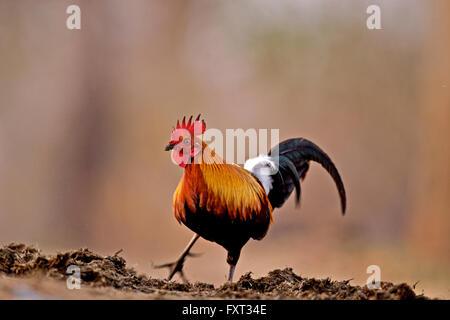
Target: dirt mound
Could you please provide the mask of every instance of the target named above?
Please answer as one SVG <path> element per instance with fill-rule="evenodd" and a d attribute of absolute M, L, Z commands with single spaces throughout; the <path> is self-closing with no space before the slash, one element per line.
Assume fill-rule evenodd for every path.
<path fill-rule="evenodd" d="M 210 284 L 202 283 L 182 283 L 151 278 L 141 274 L 137 274 L 135 270 L 126 266 L 126 261 L 117 253 L 111 256 L 102 256 L 94 253 L 87 249 L 81 249 L 48 256 L 43 255 L 38 249 L 21 244 L 11 244 L 0 248 L 0 274 L 14 275 L 14 278 L 27 278 L 39 276 L 43 278 L 51 278 L 65 280 L 69 277 L 66 273 L 69 266 L 74 265 L 79 266 L 82 280 L 81 285 L 93 288 L 114 288 L 122 292 L 143 294 L 137 298 L 188 298 L 198 299 L 211 298 L 234 299 L 428 299 L 424 296 L 415 294 L 411 287 L 404 283 L 396 285 L 388 282 L 382 282 L 380 290 L 372 290 L 365 287 L 353 286 L 347 281 L 333 281 L 328 278 L 324 279 L 304 278 L 297 275 L 289 268 L 271 271 L 268 276 L 256 279 L 252 278 L 251 273 L 244 274 L 237 283 L 227 283 L 217 288 Z"/>

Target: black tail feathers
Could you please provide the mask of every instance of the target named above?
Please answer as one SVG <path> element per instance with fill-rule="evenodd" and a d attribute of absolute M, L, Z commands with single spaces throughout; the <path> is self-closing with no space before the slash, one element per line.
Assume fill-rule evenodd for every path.
<path fill-rule="evenodd" d="M 341 178 L 338 171 L 329 156 L 316 145 L 310 141 L 303 138 L 294 138 L 282 142 L 271 150 L 268 155 L 279 163 L 279 170 L 276 174 L 272 176 L 272 187 L 268 195 L 270 202 L 274 208 L 281 207 L 288 198 L 294 189 L 296 190 L 296 202 L 298 205 L 300 201 L 301 191 L 300 180 L 304 179 L 309 168 L 309 162 L 314 161 L 322 165 L 332 177 L 337 187 L 341 202 L 342 214 L 345 214 L 346 206 L 346 192 Z"/>

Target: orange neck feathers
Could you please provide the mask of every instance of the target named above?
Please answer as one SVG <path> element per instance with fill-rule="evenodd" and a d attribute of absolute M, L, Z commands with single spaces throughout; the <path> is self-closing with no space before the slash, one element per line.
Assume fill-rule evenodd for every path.
<path fill-rule="evenodd" d="M 224 160 L 212 150 L 203 142 L 202 153 L 198 155 L 202 159 L 194 159 L 194 163 L 186 166 L 184 174 L 174 194 L 174 206 L 175 216 L 179 222 L 185 221 L 185 208 L 194 213 L 199 209 L 208 211 L 218 216 L 227 215 L 232 219 L 246 220 L 254 218 L 260 214 L 267 214 L 268 211 L 271 219 L 272 208 L 262 185 L 254 177 L 251 173 L 237 165 L 231 164 L 226 164 Z"/>

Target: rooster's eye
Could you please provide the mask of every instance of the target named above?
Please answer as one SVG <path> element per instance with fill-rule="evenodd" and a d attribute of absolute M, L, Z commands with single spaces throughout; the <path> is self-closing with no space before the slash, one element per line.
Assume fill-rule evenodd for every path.
<path fill-rule="evenodd" d="M 185 140 L 184 138 L 184 144 L 186 145 L 190 145 L 191 143 L 191 142 L 190 138 L 186 138 Z"/>

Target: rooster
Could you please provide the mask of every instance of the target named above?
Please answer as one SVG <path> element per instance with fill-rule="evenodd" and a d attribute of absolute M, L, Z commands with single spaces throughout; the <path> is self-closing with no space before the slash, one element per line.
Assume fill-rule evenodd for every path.
<path fill-rule="evenodd" d="M 158 268 L 166 267 L 170 268 L 169 280 L 178 272 L 185 281 L 182 268 L 186 257 L 194 255 L 189 251 L 200 237 L 218 244 L 227 250 L 227 262 L 230 267 L 227 281 L 232 282 L 234 271 L 242 249 L 249 239 L 262 240 L 266 234 L 273 219 L 273 210 L 282 206 L 295 189 L 296 205 L 300 203 L 301 189 L 300 181 L 304 179 L 309 168 L 310 161 L 314 161 L 322 165 L 332 177 L 336 185 L 340 198 L 342 214 L 346 212 L 346 195 L 343 183 L 335 166 L 326 153 L 313 143 L 303 138 L 295 138 L 284 141 L 272 149 L 268 153 L 246 161 L 243 168 L 235 164 L 228 164 L 197 135 L 204 133 L 206 125 L 199 115 L 193 122 L 192 117 L 186 122 L 185 118 L 173 128 L 170 143 L 166 146 L 165 151 L 172 150 L 172 158 L 180 167 L 184 168 L 184 174 L 174 193 L 173 204 L 175 218 L 195 233 L 180 257 L 175 262 L 154 266 Z"/>

